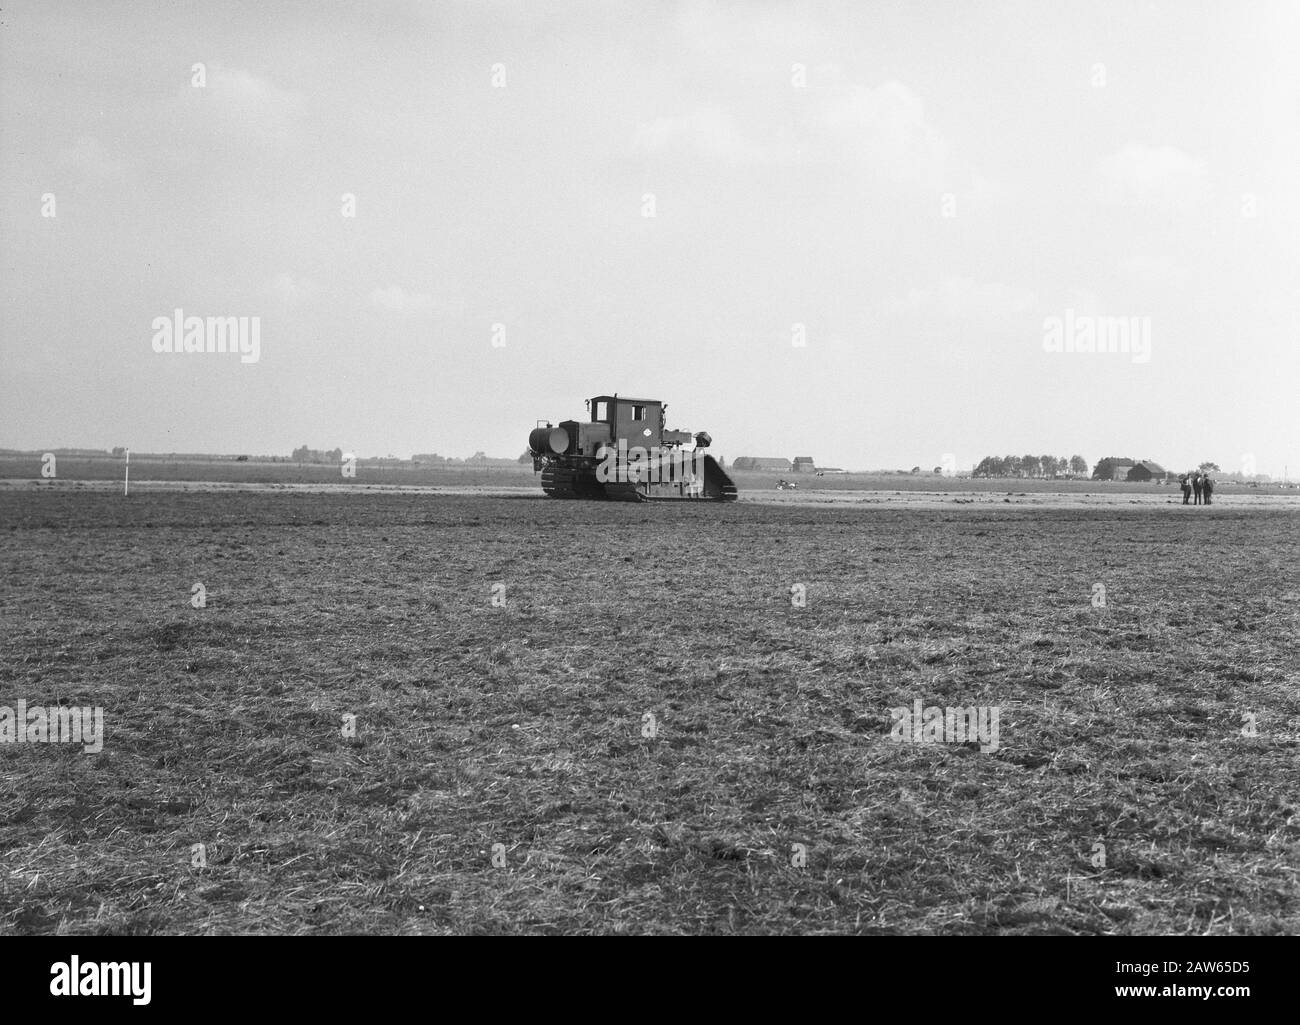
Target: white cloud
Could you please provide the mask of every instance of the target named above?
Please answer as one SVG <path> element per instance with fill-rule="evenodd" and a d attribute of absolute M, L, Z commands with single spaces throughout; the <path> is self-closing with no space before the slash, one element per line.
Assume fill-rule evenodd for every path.
<path fill-rule="evenodd" d="M 320 293 L 320 289 L 316 282 L 304 277 L 296 276 L 287 272 L 283 272 L 275 276 L 269 284 L 268 291 L 286 305 L 295 305 L 315 298 Z"/>
<path fill-rule="evenodd" d="M 76 176 L 80 182 L 96 182 L 115 179 L 124 175 L 128 168 L 127 162 L 111 153 L 94 136 L 82 134 L 70 145 L 59 152 L 57 162 L 60 167 Z"/>
<path fill-rule="evenodd" d="M 243 117 L 280 119 L 296 115 L 304 102 L 301 94 L 281 88 L 269 80 L 255 75 L 245 69 L 231 68 L 215 65 L 208 70 L 207 90 L 216 102 L 228 112 Z"/>
<path fill-rule="evenodd" d="M 814 126 L 815 139 L 852 152 L 864 167 L 896 181 L 922 183 L 938 189 L 943 183 L 948 147 L 937 131 L 926 123 L 923 103 L 919 96 L 898 81 L 890 80 L 875 88 L 849 86 L 837 90 L 823 103 Z"/>
<path fill-rule="evenodd" d="M 1173 210 L 1186 209 L 1204 202 L 1209 193 L 1207 163 L 1171 146 L 1152 147 L 1137 143 L 1131 143 L 1097 162 L 1101 198 L 1110 204 Z"/>
<path fill-rule="evenodd" d="M 368 301 L 371 306 L 389 313 L 412 313 L 421 312 L 430 308 L 432 304 L 432 298 L 427 294 L 417 294 L 409 293 L 396 284 L 383 288 L 376 288 L 369 293 Z"/>
<path fill-rule="evenodd" d="M 673 117 L 662 117 L 639 126 L 633 136 L 632 147 L 635 152 L 652 155 L 674 150 L 689 150 L 699 154 L 731 162 L 747 162 L 762 159 L 765 155 L 763 149 L 746 138 L 732 116 L 718 107 L 702 107 L 690 113 Z"/>
<path fill-rule="evenodd" d="M 465 313 L 465 304 L 463 300 L 443 300 L 437 299 L 426 293 L 411 293 L 396 284 L 381 288 L 375 288 L 367 295 L 368 302 L 371 306 L 384 312 L 406 315 L 428 313 L 441 317 L 462 317 Z"/>
<path fill-rule="evenodd" d="M 243 69 L 211 64 L 206 66 L 204 86 L 195 87 L 190 74 L 173 98 L 174 110 L 170 116 L 180 119 L 198 139 L 220 136 L 222 146 L 249 140 L 259 146 L 291 140 L 306 108 L 304 94 L 282 88 L 270 80 Z"/>
<path fill-rule="evenodd" d="M 678 6 L 676 21 L 681 45 L 700 65 L 721 75 L 763 76 L 778 67 L 787 75 L 790 64 L 797 62 L 810 64 L 809 56 L 836 52 L 836 29 L 796 9 L 779 7 L 763 8 L 758 5 L 745 5 L 732 8 L 705 0 L 692 0 Z"/>
<path fill-rule="evenodd" d="M 888 305 L 893 312 L 910 313 L 935 313 L 948 318 L 965 318 L 975 316 L 995 316 L 1022 314 L 1033 308 L 1037 300 L 1035 294 L 1030 290 L 998 283 L 979 283 L 965 277 L 953 275 L 930 287 L 909 289 L 905 296 Z"/>
<path fill-rule="evenodd" d="M 1119 272 L 1127 279 L 1141 286 L 1181 286 L 1188 280 L 1187 269 L 1179 262 L 1168 257 L 1151 253 L 1136 253 L 1124 257 L 1119 264 Z"/>
<path fill-rule="evenodd" d="M 936 130 L 925 121 L 923 101 L 902 83 L 892 80 L 873 88 L 839 82 L 828 86 L 795 126 L 770 128 L 765 134 L 744 132 L 733 113 L 713 104 L 680 115 L 663 117 L 639 125 L 630 142 L 633 151 L 644 156 L 686 151 L 699 157 L 731 163 L 790 162 L 805 159 L 832 164 L 849 159 L 863 172 L 890 181 L 939 189 L 944 183 L 949 148 Z M 756 125 L 772 124 L 772 119 L 758 119 Z"/>
<path fill-rule="evenodd" d="M 703 0 L 687 0 L 678 7 L 677 20 L 681 46 L 696 77 L 708 84 L 712 96 L 731 96 L 723 111 L 714 109 L 643 126 L 638 132 L 642 145 L 651 138 L 672 136 L 679 142 L 694 139 L 696 152 L 735 160 L 759 158 L 774 161 L 808 160 L 831 165 L 852 160 L 860 172 L 875 179 L 933 189 L 951 187 L 948 146 L 937 130 L 926 121 L 923 99 L 901 81 L 890 79 L 873 86 L 853 81 L 849 67 L 861 65 L 850 42 L 855 18 L 849 13 L 810 9 L 800 4 L 723 6 Z M 791 88 L 793 65 L 803 65 L 806 89 Z M 792 101 L 792 120 L 771 114 Z M 738 114 L 746 128 L 743 134 L 736 126 Z"/>

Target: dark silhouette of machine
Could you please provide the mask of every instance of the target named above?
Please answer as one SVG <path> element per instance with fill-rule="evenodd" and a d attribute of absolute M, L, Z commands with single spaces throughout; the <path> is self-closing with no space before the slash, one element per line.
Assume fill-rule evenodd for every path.
<path fill-rule="evenodd" d="M 716 460 L 705 451 L 712 442 L 709 433 L 666 429 L 666 404 L 655 400 L 626 398 L 615 395 L 596 396 L 586 402 L 591 420 L 539 424 L 528 436 L 535 472 L 541 471 L 543 492 L 554 498 L 626 501 L 734 501 L 738 497 L 735 485 Z"/>

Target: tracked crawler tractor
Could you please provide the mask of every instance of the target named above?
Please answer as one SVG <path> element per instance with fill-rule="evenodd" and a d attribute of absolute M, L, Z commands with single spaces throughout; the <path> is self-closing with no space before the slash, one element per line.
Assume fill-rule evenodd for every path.
<path fill-rule="evenodd" d="M 594 397 L 587 402 L 591 422 L 564 421 L 556 425 L 539 421 L 528 437 L 535 472 L 541 472 L 543 491 L 551 498 L 626 501 L 735 501 L 737 488 L 716 460 L 705 452 L 712 440 L 708 433 L 665 429 L 667 404 L 653 400 L 625 398 L 616 395 Z"/>

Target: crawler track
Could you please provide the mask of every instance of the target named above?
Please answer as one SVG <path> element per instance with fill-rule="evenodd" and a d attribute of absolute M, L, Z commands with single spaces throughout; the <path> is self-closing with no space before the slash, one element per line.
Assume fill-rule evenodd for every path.
<path fill-rule="evenodd" d="M 694 493 L 686 494 L 680 485 L 666 486 L 621 482 L 600 483 L 592 471 L 551 463 L 542 468 L 541 486 L 547 497 L 562 499 L 604 500 L 622 502 L 707 501 L 716 502 L 731 502 L 737 499 L 737 489 L 728 475 L 710 456 L 704 458 L 704 480 Z"/>

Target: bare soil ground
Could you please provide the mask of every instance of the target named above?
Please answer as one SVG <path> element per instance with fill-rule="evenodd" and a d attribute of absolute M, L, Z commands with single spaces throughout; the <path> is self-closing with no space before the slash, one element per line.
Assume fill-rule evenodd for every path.
<path fill-rule="evenodd" d="M 0 933 L 430 932 L 871 933 L 1300 933 L 1300 512 L 1294 502 L 1231 502 L 1191 511 L 1153 500 L 1028 506 L 1028 488 L 981 503 L 763 500 L 716 507 L 638 506 L 386 491 L 141 491 L 131 497 L 64 481 L 1 487 L 0 703 L 102 705 L 107 733 L 99 755 L 71 745 L 0 744 Z M 890 707 L 997 706 L 999 748 L 893 741 Z M 195 582 L 206 587 L 207 608 L 190 607 Z M 343 737 L 343 716 L 356 716 L 356 737 Z"/>

